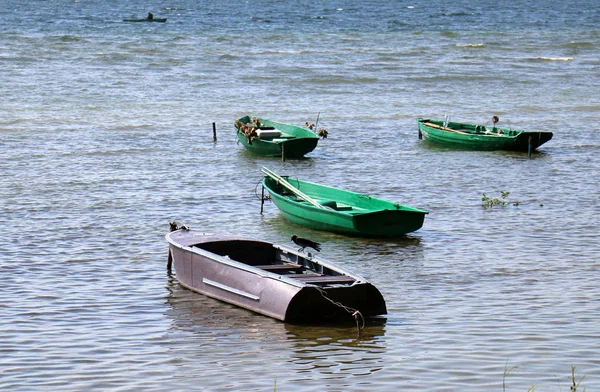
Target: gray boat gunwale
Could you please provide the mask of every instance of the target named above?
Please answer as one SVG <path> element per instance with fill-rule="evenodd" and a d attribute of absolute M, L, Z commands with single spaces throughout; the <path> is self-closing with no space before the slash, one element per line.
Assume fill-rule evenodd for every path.
<path fill-rule="evenodd" d="M 221 256 L 196 246 L 189 246 L 181 245 L 173 240 L 170 233 L 166 235 L 166 240 L 174 247 L 191 252 L 228 266 L 258 275 L 262 277 L 284 281 L 296 287 L 317 286 L 313 284 L 307 283 L 272 272 L 268 271 L 237 261 L 225 256 Z M 309 260 L 314 263 L 355 279 L 351 286 L 354 285 L 368 282 L 364 277 L 348 271 L 338 265 L 333 265 L 325 260 L 316 255 L 310 254 L 303 254 L 296 249 L 283 245 L 255 239 L 231 235 L 216 235 L 208 233 L 204 233 L 194 232 L 194 234 L 209 237 L 215 239 L 233 241 L 237 240 L 246 241 L 254 241 L 268 244 L 279 250 L 296 256 L 303 259 Z M 204 242 L 197 242 L 198 245 Z"/>

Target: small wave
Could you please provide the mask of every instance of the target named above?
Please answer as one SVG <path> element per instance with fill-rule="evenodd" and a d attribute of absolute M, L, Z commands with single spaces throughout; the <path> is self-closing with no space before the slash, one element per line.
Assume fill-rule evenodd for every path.
<path fill-rule="evenodd" d="M 536 60 L 547 61 L 571 61 L 574 59 L 571 57 L 541 57 L 536 59 Z"/>
<path fill-rule="evenodd" d="M 170 38 L 170 40 L 171 42 L 186 41 L 190 38 L 184 35 L 177 35 Z"/>
<path fill-rule="evenodd" d="M 592 48 L 595 46 L 594 43 L 586 41 L 579 42 L 575 41 L 571 41 L 563 45 L 564 47 L 569 48 Z"/>
<path fill-rule="evenodd" d="M 219 60 L 231 60 L 240 58 L 240 56 L 230 53 L 226 53 L 219 56 Z"/>
<path fill-rule="evenodd" d="M 578 105 L 576 106 L 570 107 L 569 110 L 576 111 L 581 111 L 585 112 L 592 113 L 600 111 L 600 105 Z M 590 116 L 590 121 L 592 121 L 592 119 Z"/>
<path fill-rule="evenodd" d="M 485 46 L 485 44 L 481 43 L 478 44 L 459 44 L 455 45 L 458 47 L 475 48 L 484 48 Z"/>
<path fill-rule="evenodd" d="M 457 37 L 458 35 L 457 33 L 450 31 L 443 31 L 439 33 L 441 36 L 450 38 Z"/>
<path fill-rule="evenodd" d="M 464 11 L 460 11 L 456 12 L 449 12 L 443 13 L 441 14 L 442 16 L 453 17 L 470 16 L 474 15 L 472 13 Z"/>
<path fill-rule="evenodd" d="M 29 119 L 23 118 L 16 118 L 18 119 L 13 119 L 8 121 L 4 121 L 0 122 L 0 126 L 4 126 L 17 125 L 23 123 L 25 123 L 30 120 Z"/>
<path fill-rule="evenodd" d="M 266 55 L 275 54 L 284 54 L 296 55 L 310 53 L 302 50 L 295 50 L 275 49 L 268 49 L 261 52 L 263 53 L 259 52 L 258 54 Z"/>
<path fill-rule="evenodd" d="M 273 21 L 269 19 L 253 16 L 249 18 L 251 19 L 250 20 L 254 22 L 265 23 L 273 23 Z"/>
<path fill-rule="evenodd" d="M 72 35 L 65 35 L 57 37 L 58 41 L 63 42 L 78 42 L 82 40 L 81 37 L 79 37 Z"/>

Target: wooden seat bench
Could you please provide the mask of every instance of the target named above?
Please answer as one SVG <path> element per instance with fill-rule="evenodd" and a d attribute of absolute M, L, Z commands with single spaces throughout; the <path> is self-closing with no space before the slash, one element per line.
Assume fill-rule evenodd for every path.
<path fill-rule="evenodd" d="M 286 263 L 288 264 L 281 264 L 259 265 L 255 265 L 254 267 L 267 271 L 281 272 L 292 271 L 299 271 L 303 269 L 304 268 L 302 265 L 290 263 Z"/>
<path fill-rule="evenodd" d="M 348 276 L 342 275 L 334 275 L 336 276 L 329 275 L 307 274 L 296 274 L 287 276 L 307 283 L 317 283 L 321 284 L 334 283 L 352 283 L 356 281 L 354 278 Z"/>

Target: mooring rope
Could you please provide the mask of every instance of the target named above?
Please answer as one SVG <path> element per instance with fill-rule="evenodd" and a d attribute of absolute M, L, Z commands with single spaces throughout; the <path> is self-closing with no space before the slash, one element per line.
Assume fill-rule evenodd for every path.
<path fill-rule="evenodd" d="M 337 302 L 328 297 L 326 291 L 318 287 L 316 288 L 322 296 L 324 298 L 330 302 L 334 305 L 340 307 L 352 315 L 356 322 L 358 337 L 360 335 L 365 326 L 365 320 L 362 314 L 359 310 L 346 306 L 339 302 Z"/>
<path fill-rule="evenodd" d="M 258 189 L 259 187 L 262 183 L 262 179 L 257 182 L 257 183 L 254 190 L 256 198 L 259 200 L 264 200 L 264 201 L 271 200 L 271 196 L 269 195 L 264 196 L 264 199 L 263 199 L 261 195 L 258 194 Z"/>

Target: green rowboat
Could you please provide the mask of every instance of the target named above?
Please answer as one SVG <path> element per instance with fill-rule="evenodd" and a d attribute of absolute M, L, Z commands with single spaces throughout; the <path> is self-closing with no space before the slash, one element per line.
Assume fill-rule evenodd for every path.
<path fill-rule="evenodd" d="M 262 172 L 266 174 L 261 183 L 271 196 L 272 200 L 285 218 L 295 223 L 313 229 L 362 236 L 386 237 L 403 235 L 420 229 L 428 212 L 415 208 L 363 194 L 317 184 L 286 176 L 279 176 L 268 169 L 264 167 Z"/>
<path fill-rule="evenodd" d="M 517 130 L 479 125 L 455 122 L 445 122 L 441 120 L 435 120 L 418 118 L 419 137 L 431 143 L 445 146 L 473 150 L 507 150 L 527 152 L 531 152 L 550 140 L 553 136 L 553 132 L 530 131 Z"/>
<path fill-rule="evenodd" d="M 315 149 L 319 140 L 319 136 L 309 129 L 293 125 L 277 122 L 262 118 L 250 116 L 244 116 L 235 121 L 235 125 L 238 140 L 248 150 L 259 155 L 265 156 L 278 157 L 283 155 L 283 158 L 300 158 L 309 153 Z"/>

